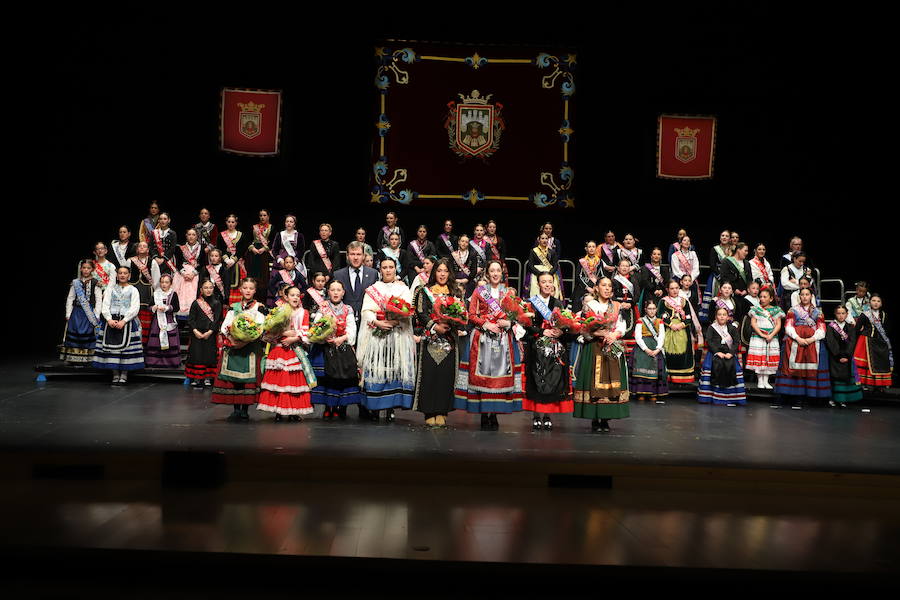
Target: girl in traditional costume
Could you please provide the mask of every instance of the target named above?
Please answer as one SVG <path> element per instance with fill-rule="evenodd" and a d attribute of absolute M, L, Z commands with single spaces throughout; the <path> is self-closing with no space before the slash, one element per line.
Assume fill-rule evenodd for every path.
<path fill-rule="evenodd" d="M 260 221 L 252 226 L 252 239 L 244 254 L 244 263 L 247 275 L 262 283 L 267 283 L 269 279 L 272 256 L 271 248 L 272 228 L 268 209 L 260 209 L 258 217 Z M 257 292 L 257 299 L 262 302 L 266 302 L 267 289 L 261 285 Z"/>
<path fill-rule="evenodd" d="M 139 310 L 138 317 L 141 328 L 138 333 L 141 337 L 144 350 L 146 350 L 153 314 L 150 308 L 153 303 L 153 292 L 157 285 L 161 275 L 158 264 L 150 258 L 148 242 L 140 241 L 136 247 L 136 254 L 130 258 L 130 276 L 129 281 L 135 288 L 139 295 Z"/>
<path fill-rule="evenodd" d="M 720 286 L 716 297 L 712 298 L 709 302 L 706 309 L 706 313 L 710 315 L 714 315 L 717 308 L 725 308 L 728 313 L 728 319 L 729 323 L 735 320 L 737 304 L 733 294 L 733 288 L 731 282 L 723 282 Z"/>
<path fill-rule="evenodd" d="M 380 262 L 381 280 L 366 288 L 362 309 L 361 331 L 359 335 L 357 354 L 366 396 L 362 405 L 372 413 L 374 421 L 379 418 L 379 411 L 385 411 L 385 421 L 394 422 L 394 408 L 411 409 L 413 402 L 413 395 L 415 384 L 415 344 L 413 336 L 411 319 L 386 319 L 385 311 L 388 301 L 393 297 L 397 297 L 409 303 L 413 301 L 408 287 L 397 279 L 395 261 L 390 257 L 386 257 Z"/>
<path fill-rule="evenodd" d="M 761 389 L 774 389 L 768 380 L 770 376 L 777 373 L 780 360 L 780 350 L 779 335 L 785 315 L 781 308 L 774 304 L 774 291 L 770 288 L 763 288 L 759 294 L 759 306 L 750 309 L 749 314 L 752 333 L 746 360 L 746 369 L 756 372 L 758 380 L 757 387 Z"/>
<path fill-rule="evenodd" d="M 215 294 L 215 285 L 211 280 L 205 279 L 200 286 L 200 296 L 192 303 L 188 317 L 189 341 L 188 353 L 185 362 L 185 374 L 194 387 L 206 386 L 211 387 L 215 376 L 218 359 L 218 349 L 217 338 L 222 319 L 222 304 Z"/>
<path fill-rule="evenodd" d="M 454 278 L 458 286 L 462 286 L 465 291 L 465 297 L 468 298 L 475 286 L 479 268 L 478 258 L 477 254 L 469 249 L 469 237 L 465 234 L 461 234 L 457 240 L 458 250 L 454 250 L 451 254 Z"/>
<path fill-rule="evenodd" d="M 819 306 L 819 303 L 815 294 L 812 289 L 812 280 L 808 277 L 804 275 L 799 280 L 799 289 L 792 292 L 790 296 L 792 305 L 799 303 L 799 292 L 804 289 L 810 289 L 813 294 L 810 302 L 815 306 Z"/>
<path fill-rule="evenodd" d="M 177 368 L 181 366 L 181 359 L 179 335 L 175 314 L 180 310 L 179 298 L 172 288 L 172 275 L 163 272 L 159 280 L 159 286 L 153 293 L 153 305 L 149 308 L 154 316 L 151 320 L 148 343 L 145 352 L 145 363 L 147 367 L 164 368 Z"/>
<path fill-rule="evenodd" d="M 343 302 L 345 291 L 342 281 L 334 280 L 328 284 L 328 301 L 320 304 L 312 318 L 313 323 L 326 315 L 335 321 L 334 333 L 327 341 L 310 345 L 309 357 L 318 383 L 312 390 L 312 403 L 325 406 L 323 417 L 327 421 L 338 417 L 342 420 L 346 419 L 347 406 L 363 403 L 365 396 L 359 386 L 358 362 L 354 349 L 357 339 L 356 319 L 352 307 Z"/>
<path fill-rule="evenodd" d="M 699 259 L 691 243 L 691 238 L 685 234 L 681 239 L 679 248 L 670 255 L 670 265 L 672 277 L 680 282 L 686 276 L 690 276 L 690 285 L 695 306 L 698 307 L 702 297 L 699 286 L 700 264 Z M 667 293 L 664 291 L 663 296 Z"/>
<path fill-rule="evenodd" d="M 453 252 L 458 250 L 458 237 L 453 232 L 453 224 L 452 220 L 448 219 L 444 221 L 443 232 L 438 237 L 436 244 L 437 254 L 439 258 L 451 258 Z"/>
<path fill-rule="evenodd" d="M 165 273 L 172 274 L 178 270 L 175 265 L 174 256 L 175 250 L 178 245 L 177 234 L 169 227 L 170 221 L 168 213 L 160 213 L 156 228 L 151 233 L 149 243 L 150 255 L 159 268 L 161 273 Z"/>
<path fill-rule="evenodd" d="M 414 332 L 420 341 L 416 357 L 416 382 L 413 405 L 413 409 L 423 413 L 427 427 L 446 428 L 446 416 L 454 409 L 456 381 L 458 372 L 461 336 L 466 334 L 465 325 L 435 318 L 437 305 L 446 299 L 462 301 L 453 294 L 450 261 L 441 258 L 432 269 L 428 281 L 416 291 L 413 302 L 416 314 Z"/>
<path fill-rule="evenodd" d="M 626 351 L 626 357 L 630 356 L 634 350 L 635 342 L 633 335 L 633 331 L 636 321 L 640 317 L 637 305 L 637 301 L 640 294 L 640 289 L 636 277 L 632 276 L 632 265 L 628 258 L 622 258 L 617 265 L 617 271 L 612 281 L 613 285 L 613 299 L 618 302 L 622 317 L 626 324 L 626 330 L 621 343 Z"/>
<path fill-rule="evenodd" d="M 550 249 L 549 244 L 549 239 L 546 233 L 541 233 L 538 239 L 538 245 L 532 249 L 528 261 L 528 268 L 532 276 L 529 297 L 535 295 L 539 292 L 538 281 L 538 276 L 542 273 L 549 273 L 553 276 L 554 292 L 554 297 L 563 301 L 559 278 L 559 257 L 555 250 Z"/>
<path fill-rule="evenodd" d="M 750 262 L 747 259 L 749 249 L 746 244 L 739 242 L 734 248 L 732 255 L 724 258 L 720 265 L 720 277 L 719 275 L 720 286 L 724 283 L 731 283 L 734 296 L 741 297 L 746 295 L 747 286 L 753 280 Z"/>
<path fill-rule="evenodd" d="M 308 286 L 305 277 L 296 267 L 296 259 L 290 255 L 286 255 L 281 262 L 278 269 L 273 269 L 268 283 L 267 306 L 271 308 L 275 306 L 276 301 L 280 296 L 280 292 L 284 287 L 297 286 L 302 290 L 306 290 Z M 309 310 L 309 306 L 303 306 Z"/>
<path fill-rule="evenodd" d="M 868 290 L 868 283 L 864 281 L 855 282 L 856 294 L 847 301 L 845 305 L 848 312 L 847 320 L 851 323 L 855 325 L 856 319 L 865 311 L 869 309 L 871 296 Z"/>
<path fill-rule="evenodd" d="M 693 324 L 692 312 L 687 300 L 680 296 L 680 286 L 678 282 L 673 280 L 668 284 L 667 293 L 661 304 L 662 318 L 666 328 L 663 347 L 666 360 L 666 366 L 670 383 L 677 384 L 689 384 L 694 382 L 694 350 L 692 342 L 691 331 Z"/>
<path fill-rule="evenodd" d="M 213 282 L 214 286 L 213 294 L 217 300 L 224 314 L 228 309 L 228 303 L 231 286 L 230 276 L 232 274 L 222 262 L 222 252 L 217 248 L 213 248 L 207 256 L 209 262 L 201 272 L 203 280 L 209 280 Z"/>
<path fill-rule="evenodd" d="M 569 346 L 577 335 L 553 326 L 552 312 L 556 309 L 564 309 L 564 303 L 554 296 L 554 279 L 548 272 L 537 276 L 541 292 L 528 300 L 534 308 L 533 325 L 526 328 L 528 342 L 526 352 L 525 398 L 523 402 L 523 410 L 533 412 L 533 429 L 552 430 L 551 414 L 572 413 L 574 409 L 569 366 Z"/>
<path fill-rule="evenodd" d="M 856 320 L 856 331 L 858 338 L 854 354 L 854 359 L 862 385 L 866 387 L 872 387 L 878 390 L 884 390 L 892 384 L 893 357 L 891 343 L 888 336 L 886 315 L 883 309 L 883 301 L 880 295 L 872 294 L 870 298 L 870 306 Z"/>
<path fill-rule="evenodd" d="M 668 395 L 668 379 L 665 363 L 665 356 L 663 350 L 665 338 L 665 325 L 662 319 L 658 317 L 658 306 L 662 301 L 651 296 L 644 305 L 643 315 L 636 323 L 634 329 L 634 339 L 637 347 L 628 362 L 630 377 L 630 393 L 640 396 L 647 396 L 651 401 Z"/>
<path fill-rule="evenodd" d="M 746 404 L 746 393 L 741 365 L 738 359 L 739 333 L 737 326 L 728 320 L 728 310 L 720 307 L 715 309 L 715 322 L 707 328 L 705 337 L 708 345 L 708 351 L 702 365 L 698 393 L 698 402 L 732 406 Z"/>
<path fill-rule="evenodd" d="M 760 243 L 755 246 L 753 258 L 749 261 L 751 269 L 751 277 L 760 283 L 761 288 L 770 287 L 773 291 L 773 295 L 777 284 L 772 267 L 766 257 L 766 248 L 765 244 Z"/>
<path fill-rule="evenodd" d="M 425 225 L 420 225 L 417 230 L 417 238 L 409 242 L 407 254 L 409 258 L 409 277 L 411 285 L 415 276 L 424 272 L 424 262 L 427 257 L 436 255 L 437 251 L 434 244 L 427 239 L 427 229 Z M 427 281 L 427 275 L 425 280 Z"/>
<path fill-rule="evenodd" d="M 366 237 L 367 233 L 365 228 L 359 226 L 355 233 L 355 240 L 363 244 L 363 249 L 364 255 L 370 257 L 374 257 L 374 250 L 372 246 L 366 242 Z"/>
<path fill-rule="evenodd" d="M 94 247 L 94 258 L 93 262 L 94 266 L 94 270 L 92 275 L 99 285 L 101 290 L 105 290 L 110 284 L 114 284 L 116 280 L 116 266 L 111 261 L 107 260 L 108 251 L 106 245 L 102 242 L 97 242 Z"/>
<path fill-rule="evenodd" d="M 792 307 L 791 300 L 791 294 L 800 289 L 800 279 L 805 276 L 812 280 L 812 270 L 806 266 L 806 253 L 799 251 L 794 253 L 791 263 L 782 268 L 780 276 L 780 284 L 782 304 L 786 311 Z"/>
<path fill-rule="evenodd" d="M 243 258 L 250 241 L 237 229 L 238 219 L 233 213 L 226 218 L 226 229 L 219 234 L 218 248 L 222 254 L 222 260 L 229 273 L 227 278 L 230 283 L 229 292 L 225 305 L 230 305 L 242 301 L 241 282 L 246 276 Z"/>
<path fill-rule="evenodd" d="M 561 246 L 561 242 L 559 238 L 554 236 L 554 229 L 552 223 L 546 221 L 540 228 L 534 243 L 535 247 L 540 246 L 540 234 L 546 234 L 548 238 L 547 245 L 547 249 L 555 252 L 558 260 L 562 258 Z M 533 273 L 529 270 L 526 270 L 523 282 L 523 294 L 528 297 L 533 296 L 531 289 L 538 290 L 536 282 L 532 284 Z M 564 291 L 562 287 L 558 286 L 560 298 L 564 297 Z"/>
<path fill-rule="evenodd" d="M 400 240 L 398 247 L 402 247 L 408 238 L 406 236 L 402 228 L 398 224 L 398 219 L 396 213 L 392 211 L 386 214 L 386 225 L 381 228 L 376 236 L 375 245 L 376 250 L 389 246 L 389 238 L 390 234 L 395 233 L 399 234 Z"/>
<path fill-rule="evenodd" d="M 139 236 L 138 241 L 144 241 L 150 243 L 152 240 L 152 231 L 156 228 L 160 211 L 159 205 L 155 200 L 149 204 L 148 216 L 142 220 L 138 228 Z"/>
<path fill-rule="evenodd" d="M 290 255 L 294 260 L 294 267 L 302 272 L 304 279 L 306 276 L 305 266 L 303 263 L 301 254 L 306 246 L 303 234 L 296 230 L 296 225 L 297 221 L 295 215 L 289 214 L 285 216 L 285 228 L 275 236 L 272 244 L 273 270 L 283 267 L 284 261 Z"/>
<path fill-rule="evenodd" d="M 469 302 L 469 322 L 473 327 L 469 346 L 462 348 L 457 383 L 455 408 L 480 415 L 482 429 L 499 429 L 497 414 L 517 412 L 522 409 L 523 391 L 523 373 L 522 354 L 519 341 L 526 333 L 521 326 L 510 321 L 501 305 L 506 295 L 515 295 L 514 291 L 502 283 L 502 265 L 497 261 L 491 261 L 487 267 L 487 282 L 475 290 Z"/>
<path fill-rule="evenodd" d="M 624 348 L 620 341 L 627 329 L 619 304 L 612 299 L 613 291 L 612 280 L 603 276 L 595 287 L 594 297 L 584 303 L 582 315 L 590 311 L 601 321 L 601 326 L 591 331 L 583 331 L 573 349 L 575 378 L 574 385 L 574 417 L 592 420 L 592 431 L 610 431 L 609 420 L 630 417 L 628 371 Z"/>
<path fill-rule="evenodd" d="M 643 250 L 636 246 L 637 240 L 632 233 L 627 233 L 624 237 L 621 245 L 618 250 L 618 260 L 627 259 L 631 267 L 631 273 L 640 270 L 640 263 L 643 256 Z"/>
<path fill-rule="evenodd" d="M 434 266 L 438 259 L 435 255 L 425 256 L 422 262 L 422 269 L 416 276 L 412 278 L 411 291 L 414 298 L 418 289 L 427 284 Z M 450 262 L 448 259 L 447 263 L 449 266 Z"/>
<path fill-rule="evenodd" d="M 116 272 L 117 284 L 111 285 L 103 297 L 103 304 L 101 313 L 104 319 L 94 353 L 92 366 L 97 369 L 107 369 L 112 371 L 112 384 L 117 385 L 127 383 L 127 372 L 144 368 L 143 353 L 141 342 L 141 324 L 137 318 L 141 305 L 141 300 L 137 289 L 129 283 L 130 270 L 125 267 L 119 267 Z"/>
<path fill-rule="evenodd" d="M 249 420 L 249 406 L 258 401 L 262 376 L 260 365 L 263 349 L 262 341 L 258 338 L 252 341 L 239 341 L 234 338 L 231 330 L 236 318 L 242 315 L 260 327 L 264 324 L 267 309 L 254 299 L 257 283 L 251 278 L 245 278 L 240 285 L 241 301 L 233 303 L 222 324 L 220 330 L 224 337 L 226 345 L 223 349 L 216 378 L 213 385 L 211 403 L 233 405 L 233 412 L 226 420 L 233 422 Z"/>
<path fill-rule="evenodd" d="M 257 410 L 274 413 L 276 422 L 287 416 L 290 421 L 301 421 L 303 415 L 313 414 L 310 390 L 316 386 L 316 378 L 304 347 L 308 344 L 309 314 L 301 305 L 302 292 L 298 287 L 292 286 L 286 290 L 288 303 L 292 310 L 289 327 L 277 338 L 268 339 L 271 345 L 266 360 Z"/>
<path fill-rule="evenodd" d="M 492 246 L 485 236 L 486 230 L 484 226 L 479 223 L 474 227 L 473 234 L 470 244 L 470 248 L 478 254 L 480 267 L 479 275 L 483 277 L 483 272 L 489 260 L 497 260 L 503 267 L 503 280 L 505 283 L 507 274 L 505 263 L 499 257 L 499 253 Z"/>
<path fill-rule="evenodd" d="M 130 268 L 130 262 L 129 258 L 133 252 L 131 241 L 131 230 L 125 225 L 121 225 L 118 230 L 118 239 L 112 240 L 110 246 L 112 253 L 110 256 L 115 267 L 125 266 Z"/>
<path fill-rule="evenodd" d="M 701 302 L 698 317 L 703 325 L 709 322 L 709 317 L 710 301 L 718 295 L 719 287 L 719 279 L 720 269 L 722 261 L 732 253 L 730 231 L 725 230 L 720 233 L 720 243 L 710 250 L 709 261 L 710 272 L 703 293 L 703 298 Z"/>
<path fill-rule="evenodd" d="M 175 254 L 176 271 L 173 277 L 173 287 L 177 295 L 181 309 L 175 316 L 186 317 L 194 301 L 198 296 L 199 285 L 207 260 L 207 254 L 203 251 L 197 230 L 192 228 L 186 231 L 186 243 L 177 247 Z"/>
<path fill-rule="evenodd" d="M 66 302 L 66 331 L 59 359 L 74 364 L 86 365 L 92 362 L 102 310 L 103 291 L 92 275 L 95 261 L 85 258 L 80 265 L 80 277 L 72 280 Z"/>
<path fill-rule="evenodd" d="M 209 209 L 202 208 L 199 213 L 199 221 L 193 226 L 198 233 L 199 240 L 206 254 L 213 248 L 217 247 L 219 232 L 217 227 L 211 220 L 211 215 Z"/>
<path fill-rule="evenodd" d="M 615 233 L 609 229 L 604 236 L 604 242 L 600 246 L 600 257 L 602 265 L 602 270 L 604 275 L 611 278 L 616 274 L 618 261 L 618 251 L 621 246 L 617 241 Z"/>
<path fill-rule="evenodd" d="M 306 257 L 307 273 L 324 272 L 329 282 L 333 276 L 335 270 L 341 268 L 340 247 L 337 241 L 330 239 L 333 231 L 331 224 L 323 223 L 319 227 L 319 239 L 314 240 L 310 245 L 309 252 Z"/>
<path fill-rule="evenodd" d="M 831 387 L 827 352 L 820 342 L 824 339 L 826 331 L 823 312 L 811 304 L 812 293 L 808 288 L 800 292 L 800 303 L 790 309 L 786 316 L 784 345 L 775 390 L 776 394 L 793 397 L 799 401 L 793 406 L 799 407 L 801 397 L 819 398 L 831 397 Z"/>
<path fill-rule="evenodd" d="M 391 233 L 388 237 L 389 245 L 378 251 L 375 258 L 376 268 L 380 271 L 380 262 L 386 259 L 391 259 L 397 267 L 396 276 L 398 280 L 405 282 L 407 275 L 411 273 L 411 260 L 408 252 L 400 247 L 400 234 L 396 233 Z"/>
<path fill-rule="evenodd" d="M 312 273 L 311 284 L 305 291 L 303 298 L 303 306 L 311 313 L 317 312 L 323 305 L 326 300 L 327 292 L 326 293 L 327 275 L 321 272 Z"/>
<path fill-rule="evenodd" d="M 853 355 L 857 338 L 855 328 L 848 320 L 848 312 L 845 307 L 839 305 L 835 311 L 835 320 L 830 323 L 826 329 L 825 344 L 829 354 L 829 371 L 832 387 L 832 396 L 828 403 L 832 406 L 838 406 L 845 407 L 847 403 L 860 401 L 863 397 L 858 371 L 856 367 Z"/>
<path fill-rule="evenodd" d="M 504 275 L 508 273 L 506 265 L 507 249 L 505 241 L 497 234 L 497 224 L 493 219 L 486 222 L 486 231 L 484 237 L 490 244 L 491 252 L 491 258 L 495 260 L 499 260 L 504 267 Z"/>
<path fill-rule="evenodd" d="M 688 234 L 684 228 L 678 230 L 676 237 L 676 241 L 667 246 L 666 257 L 667 255 L 667 262 L 671 265 L 673 261 L 672 256 L 677 251 L 682 248 L 682 240 Z M 691 243 L 686 250 L 690 251 L 694 251 L 695 249 Z"/>
<path fill-rule="evenodd" d="M 640 290 L 638 306 L 643 306 L 645 302 L 651 299 L 658 303 L 666 293 L 666 284 L 672 279 L 670 268 L 662 264 L 662 250 L 655 246 L 650 253 L 650 262 L 646 263 L 640 267 L 636 277 Z"/>
<path fill-rule="evenodd" d="M 600 261 L 597 244 L 594 240 L 589 240 L 585 246 L 585 256 L 579 259 L 572 300 L 572 308 L 573 312 L 581 312 L 584 296 L 593 293 L 593 288 L 602 274 L 600 272 Z"/>

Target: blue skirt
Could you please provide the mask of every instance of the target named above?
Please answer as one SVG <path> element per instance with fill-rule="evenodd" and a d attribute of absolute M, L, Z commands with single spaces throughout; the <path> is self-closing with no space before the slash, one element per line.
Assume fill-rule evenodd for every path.
<path fill-rule="evenodd" d="M 469 372 L 477 372 L 477 365 L 470 365 L 473 343 L 480 343 L 481 337 L 479 333 L 479 341 L 474 341 L 474 331 L 460 340 L 460 358 L 455 391 L 454 408 L 472 413 L 498 413 L 503 414 L 521 411 L 524 397 L 524 367 L 518 342 L 509 336 L 512 352 L 510 368 L 512 374 L 503 378 L 506 382 L 498 382 L 495 388 L 474 385 Z"/>
<path fill-rule="evenodd" d="M 313 404 L 320 404 L 329 407 L 339 407 L 363 403 L 365 397 L 358 385 L 358 380 L 343 380 L 330 378 L 325 375 L 325 363 L 324 344 L 313 344 L 308 353 L 308 357 L 319 384 L 311 390 L 311 400 Z"/>
<path fill-rule="evenodd" d="M 141 327 L 140 322 L 136 317 L 121 330 L 109 327 L 105 321 L 98 339 L 93 359 L 93 367 L 99 369 L 122 370 L 127 371 L 144 369 L 143 350 L 141 340 Z"/>
<path fill-rule="evenodd" d="M 712 363 L 714 356 L 713 352 L 708 352 L 702 364 L 698 390 L 698 402 L 703 403 L 711 403 L 717 405 L 737 404 L 746 405 L 746 392 L 742 368 L 739 361 L 735 357 L 737 383 L 733 386 L 724 387 L 718 386 L 712 381 Z"/>
<path fill-rule="evenodd" d="M 360 404 L 371 411 L 395 408 L 411 409 L 413 404 L 413 389 L 405 387 L 403 383 L 399 381 L 390 381 L 382 383 L 373 383 L 367 382 L 365 385 L 365 395 Z"/>
<path fill-rule="evenodd" d="M 714 273 L 710 273 L 703 294 L 701 304 L 698 310 L 698 318 L 703 325 L 709 324 L 708 306 L 711 299 L 717 295 L 719 286 L 718 281 Z"/>
<path fill-rule="evenodd" d="M 90 322 L 81 306 L 76 303 L 73 308 L 66 326 L 65 338 L 59 359 L 72 363 L 91 363 L 97 338 L 96 330 Z"/>
<path fill-rule="evenodd" d="M 776 394 L 788 396 L 803 396 L 813 398 L 828 398 L 832 396 L 828 355 L 823 342 L 819 346 L 819 358 L 816 372 L 814 378 L 802 378 L 783 375 L 781 368 L 777 376 L 774 390 Z M 788 358 L 785 354 L 789 344 L 784 344 L 781 361 L 782 366 L 787 364 Z"/>

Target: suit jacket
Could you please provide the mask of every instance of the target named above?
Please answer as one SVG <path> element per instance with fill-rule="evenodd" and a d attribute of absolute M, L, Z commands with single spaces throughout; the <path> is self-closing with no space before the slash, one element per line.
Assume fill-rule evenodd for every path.
<path fill-rule="evenodd" d="M 361 266 L 362 285 L 354 291 L 351 284 L 351 271 L 352 267 L 344 267 L 334 272 L 334 279 L 341 282 L 344 286 L 345 290 L 344 302 L 352 307 L 358 325 L 361 317 L 362 309 L 366 288 L 378 281 L 378 273 L 372 267 Z"/>

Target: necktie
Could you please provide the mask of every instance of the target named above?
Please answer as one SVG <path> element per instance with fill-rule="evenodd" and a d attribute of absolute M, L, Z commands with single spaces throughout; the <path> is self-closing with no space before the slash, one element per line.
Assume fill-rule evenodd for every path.
<path fill-rule="evenodd" d="M 361 284 L 360 277 L 360 273 L 359 269 L 355 269 L 355 275 L 353 287 L 353 291 L 356 292 L 360 286 Z"/>

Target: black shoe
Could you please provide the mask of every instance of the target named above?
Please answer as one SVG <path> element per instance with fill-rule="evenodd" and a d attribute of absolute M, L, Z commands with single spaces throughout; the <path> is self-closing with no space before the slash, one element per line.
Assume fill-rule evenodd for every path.
<path fill-rule="evenodd" d="M 543 423 L 543 429 L 548 431 L 552 430 L 552 424 L 551 419 L 547 416 L 545 415 Z"/>
<path fill-rule="evenodd" d="M 288 420 L 292 422 L 302 422 L 302 419 L 300 415 L 288 415 Z"/>
<path fill-rule="evenodd" d="M 602 419 L 600 423 L 600 428 L 602 432 L 609 432 L 610 430 L 609 423 L 607 419 Z"/>
<path fill-rule="evenodd" d="M 542 423 L 540 418 L 536 415 L 533 418 L 533 422 L 532 424 L 533 430 L 540 430 L 542 426 Z"/>
<path fill-rule="evenodd" d="M 190 381 L 190 386 L 196 388 L 202 387 L 202 380 L 198 380 L 195 379 Z"/>
<path fill-rule="evenodd" d="M 482 414 L 481 417 L 481 429 L 484 430 L 489 430 L 491 426 L 490 419 L 488 415 L 489 414 Z"/>
<path fill-rule="evenodd" d="M 601 430 L 601 425 L 599 420 L 597 419 L 593 419 L 592 422 L 591 426 L 592 432 L 597 432 Z"/>
<path fill-rule="evenodd" d="M 385 409 L 385 422 L 392 423 L 395 421 L 395 417 L 394 410 L 393 408 L 389 409 Z"/>
<path fill-rule="evenodd" d="M 274 420 L 277 424 L 277 422 L 282 422 L 283 420 L 283 418 L 281 414 L 277 414 L 277 412 L 274 416 Z"/>
<path fill-rule="evenodd" d="M 245 405 L 241 405 L 240 418 L 244 421 L 249 421 L 249 405 L 243 404 Z"/>
<path fill-rule="evenodd" d="M 346 421 L 347 417 L 347 408 L 346 406 L 342 406 L 338 408 L 338 416 L 342 421 Z M 334 415 L 334 413 L 331 414 Z"/>
<path fill-rule="evenodd" d="M 374 410 L 370 411 L 368 411 L 368 417 L 371 422 L 375 422 L 375 423 L 379 422 L 380 416 L 380 411 Z"/>
<path fill-rule="evenodd" d="M 498 430 L 499 428 L 499 424 L 496 413 L 491 413 L 490 416 L 490 421 L 491 429 L 494 430 Z"/>
<path fill-rule="evenodd" d="M 226 420 L 229 422 L 237 422 L 241 421 L 242 416 L 239 410 L 235 410 L 232 414 L 228 416 Z"/>
<path fill-rule="evenodd" d="M 359 420 L 378 420 L 372 418 L 372 413 L 373 411 L 369 411 L 367 408 L 360 405 L 358 408 L 358 416 Z M 377 417 L 377 412 L 376 415 Z"/>

